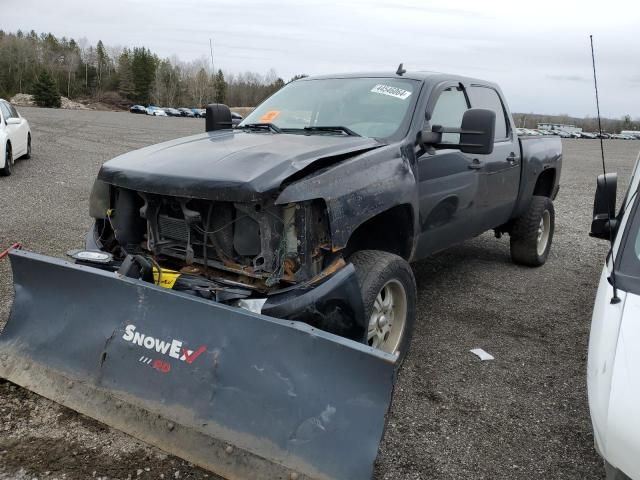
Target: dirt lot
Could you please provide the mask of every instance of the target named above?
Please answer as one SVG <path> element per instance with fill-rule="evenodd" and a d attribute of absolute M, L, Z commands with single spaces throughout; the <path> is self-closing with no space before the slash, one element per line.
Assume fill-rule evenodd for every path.
<path fill-rule="evenodd" d="M 593 192 L 600 165 L 597 141 L 569 140 L 564 143 L 565 153 L 560 195 L 556 202 L 557 227 L 549 262 L 538 270 L 511 265 L 507 237 L 497 240 L 489 233 L 414 266 L 419 288 L 419 317 L 409 357 L 400 376 L 376 471 L 378 479 L 531 479 L 602 479 L 601 463 L 594 452 L 586 399 L 585 370 L 588 333 L 592 303 L 607 244 L 587 237 Z M 34 159 L 17 163 L 11 178 L 0 179 L 0 247 L 18 240 L 34 251 L 62 256 L 67 249 L 80 246 L 89 221 L 87 213 L 89 190 L 101 163 L 118 154 L 159 141 L 203 131 L 204 119 L 156 118 L 113 112 L 63 111 L 22 108 L 33 128 Z M 0 381 L 0 478 L 205 478 L 205 472 L 15 386 Z M 611 169 L 620 172 L 623 189 L 640 144 L 627 141 L 608 141 L 605 146 Z M 0 262 L 0 326 L 8 316 L 12 294 L 9 262 Z M 482 347 L 497 357 L 494 362 L 480 362 L 468 349 Z"/>

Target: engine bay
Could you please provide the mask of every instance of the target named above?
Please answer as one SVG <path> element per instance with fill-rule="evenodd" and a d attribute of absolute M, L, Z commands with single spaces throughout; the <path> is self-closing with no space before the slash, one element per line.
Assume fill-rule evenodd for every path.
<path fill-rule="evenodd" d="M 136 258 L 138 263 L 148 263 L 154 274 L 154 281 L 160 285 L 178 272 L 180 279 L 169 287 L 177 289 L 223 290 L 236 289 L 232 297 L 242 298 L 257 294 L 265 295 L 321 278 L 325 269 L 335 270 L 343 262 L 340 256 L 332 252 L 326 210 L 323 201 L 311 201 L 298 204 L 276 205 L 271 201 L 243 203 L 163 196 L 112 187 L 109 207 L 103 220 L 97 219 L 97 228 L 101 250 L 111 253 L 116 260 L 126 261 L 127 257 Z M 165 274 L 164 282 L 159 279 Z"/>

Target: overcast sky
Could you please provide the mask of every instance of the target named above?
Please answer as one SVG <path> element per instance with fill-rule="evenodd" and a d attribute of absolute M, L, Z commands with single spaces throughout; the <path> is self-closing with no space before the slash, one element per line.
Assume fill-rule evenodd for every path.
<path fill-rule="evenodd" d="M 254 71 L 264 73 L 272 67 L 285 80 L 298 73 L 316 74 L 375 70 L 394 71 L 401 61 L 408 70 L 432 70 L 472 76 L 494 81 L 501 85 L 513 111 L 596 116 L 589 46 L 589 33 L 595 38 L 602 115 L 618 117 L 627 113 L 640 118 L 640 2 L 624 1 L 597 2 L 568 0 L 515 2 L 465 0 L 445 1 L 342 0 L 338 2 L 307 0 L 172 0 L 0 0 L 0 28 L 10 31 L 35 29 L 75 38 L 86 37 L 94 45 L 100 38 L 106 45 L 146 46 L 163 58 L 175 55 L 185 61 L 209 55 L 209 38 L 213 38 L 215 67 L 228 72 Z"/>

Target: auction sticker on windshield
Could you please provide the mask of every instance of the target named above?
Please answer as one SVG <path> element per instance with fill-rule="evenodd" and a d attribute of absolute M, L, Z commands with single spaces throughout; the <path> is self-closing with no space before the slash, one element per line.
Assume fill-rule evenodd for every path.
<path fill-rule="evenodd" d="M 404 100 L 410 96 L 412 92 L 403 89 L 382 84 L 376 84 L 371 90 L 371 92 L 390 96 Z"/>
<path fill-rule="evenodd" d="M 271 110 L 262 115 L 260 119 L 261 122 L 268 123 L 272 122 L 280 113 L 280 111 L 276 110 Z"/>

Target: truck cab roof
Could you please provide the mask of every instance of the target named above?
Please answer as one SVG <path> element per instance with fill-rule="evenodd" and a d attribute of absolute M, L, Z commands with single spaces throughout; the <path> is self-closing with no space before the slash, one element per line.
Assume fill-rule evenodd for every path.
<path fill-rule="evenodd" d="M 419 81 L 431 84 L 436 84 L 447 81 L 457 81 L 464 84 L 478 84 L 489 85 L 497 88 L 497 84 L 485 80 L 454 74 L 431 71 L 409 71 L 399 75 L 394 72 L 380 71 L 371 71 L 369 72 L 356 72 L 309 76 L 295 81 L 305 81 L 325 79 L 348 78 L 400 78 Z"/>

